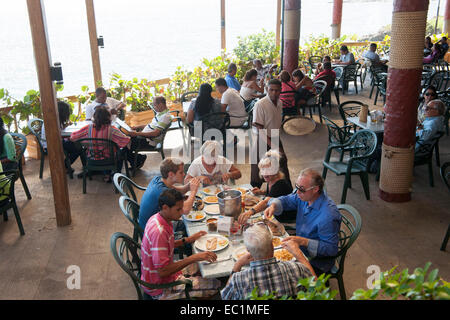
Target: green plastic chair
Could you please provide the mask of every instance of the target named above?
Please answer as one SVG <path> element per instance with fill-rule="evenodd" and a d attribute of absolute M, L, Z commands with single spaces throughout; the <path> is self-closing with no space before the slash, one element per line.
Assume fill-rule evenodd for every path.
<path fill-rule="evenodd" d="M 75 141 L 80 144 L 83 152 L 81 154 L 81 159 L 83 166 L 83 194 L 86 194 L 86 179 L 87 175 L 94 171 L 110 171 L 117 172 L 120 161 L 124 160 L 122 155 L 116 143 L 108 139 L 90 138 L 85 138 Z M 126 164 L 126 158 L 125 160 L 125 167 L 128 175 L 128 168 Z"/>
<path fill-rule="evenodd" d="M 42 119 L 35 118 L 37 119 L 30 119 L 27 126 L 31 132 L 36 138 L 38 142 L 40 150 L 41 156 L 40 167 L 39 178 L 42 179 L 45 159 L 45 155 L 47 155 L 47 149 L 43 147 L 42 142 L 45 142 L 46 140 L 42 138 L 41 133 L 42 135 L 42 128 L 44 123 Z"/>
<path fill-rule="evenodd" d="M 372 130 L 361 130 L 356 132 L 348 142 L 342 145 L 332 145 L 328 147 L 323 165 L 324 167 L 322 176 L 325 181 L 328 169 L 338 175 L 345 175 L 345 179 L 343 189 L 341 200 L 341 204 L 346 202 L 347 188 L 351 187 L 351 175 L 359 175 L 364 189 L 365 195 L 367 200 L 370 200 L 367 165 L 368 159 L 373 153 L 375 151 L 377 144 L 377 136 Z M 348 161 L 330 161 L 331 156 L 333 149 L 351 149 Z"/>
<path fill-rule="evenodd" d="M 440 169 L 440 173 L 441 177 L 450 192 L 450 162 L 445 162 Z M 445 251 L 450 235 L 450 223 L 440 249 L 441 251 Z"/>
<path fill-rule="evenodd" d="M 27 146 L 27 141 L 25 136 L 19 133 L 10 133 L 14 140 L 16 148 L 16 158 L 17 162 L 18 176 L 20 179 L 25 192 L 28 199 L 31 200 L 32 198 L 23 174 L 22 158 Z"/>
<path fill-rule="evenodd" d="M 346 300 L 346 293 L 343 279 L 345 258 L 346 258 L 346 253 L 357 238 L 361 230 L 362 222 L 359 212 L 352 206 L 344 204 L 337 205 L 341 215 L 342 220 L 341 225 L 341 229 L 339 233 L 339 237 L 338 252 L 336 256 L 332 257 L 327 257 L 327 259 L 334 258 L 336 259 L 336 263 L 328 274 L 331 275 L 330 279 L 334 278 L 338 280 L 339 293 L 342 300 Z M 320 257 L 315 259 L 321 259 Z"/>
<path fill-rule="evenodd" d="M 8 171 L 0 172 L 0 213 L 4 213 L 3 214 L 4 221 L 8 221 L 7 209 L 8 210 L 12 208 L 19 228 L 20 234 L 22 236 L 25 234 L 16 202 L 15 198 L 14 189 L 14 184 L 18 177 L 17 176 L 18 173 L 17 170 L 10 170 Z"/>
<path fill-rule="evenodd" d="M 414 163 L 414 167 L 423 165 L 427 165 L 428 167 L 430 186 L 434 188 L 434 181 L 432 165 L 433 150 L 436 150 L 436 158 L 437 164 L 439 161 L 439 147 L 438 149 L 439 140 L 444 134 L 444 132 L 438 132 L 436 136 L 427 143 L 423 145 L 420 141 L 416 142 L 419 146 L 415 151 Z"/>
<path fill-rule="evenodd" d="M 138 221 L 140 208 L 139 204 L 135 201 L 126 196 L 122 195 L 119 199 L 119 204 L 120 208 L 127 219 L 127 220 L 131 222 L 134 228 L 133 235 L 133 241 L 139 242 L 143 238 L 144 230 L 140 226 Z"/>
<path fill-rule="evenodd" d="M 349 141 L 352 136 L 352 131 L 353 126 L 347 125 L 340 127 L 334 122 L 327 117 L 326 116 L 322 116 L 327 126 L 328 132 L 328 138 L 329 142 L 328 146 L 335 145 L 343 145 Z M 340 155 L 340 161 L 342 161 L 345 152 L 349 152 L 352 149 L 347 149 L 339 149 Z"/>
<path fill-rule="evenodd" d="M 143 300 L 144 296 L 142 291 L 141 286 L 151 289 L 161 289 L 170 288 L 179 285 L 185 285 L 185 291 L 186 299 L 190 299 L 189 291 L 192 289 L 192 281 L 188 279 L 180 280 L 173 282 L 158 285 L 149 283 L 141 280 L 140 278 L 141 274 L 141 254 L 140 252 L 141 248 L 140 244 L 135 241 L 127 235 L 121 232 L 117 232 L 112 235 L 110 242 L 110 247 L 114 258 L 119 265 L 131 278 L 135 287 L 139 300 Z"/>
<path fill-rule="evenodd" d="M 145 191 L 147 188 L 141 186 L 137 184 L 125 175 L 124 175 L 120 173 L 115 173 L 113 177 L 113 181 L 116 188 L 122 196 L 125 196 L 133 199 L 137 204 L 138 202 L 136 195 L 135 188 L 139 190 Z"/>

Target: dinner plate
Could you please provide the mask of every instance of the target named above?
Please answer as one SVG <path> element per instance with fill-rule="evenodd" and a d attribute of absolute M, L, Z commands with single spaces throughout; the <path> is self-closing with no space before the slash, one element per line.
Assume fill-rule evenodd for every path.
<path fill-rule="evenodd" d="M 248 252 L 245 246 L 240 246 L 233 251 L 232 256 L 235 261 L 237 261 L 241 256 L 247 252 Z"/>
<path fill-rule="evenodd" d="M 212 204 L 210 205 L 206 205 L 204 208 L 204 212 L 210 215 L 219 215 L 220 213 L 219 205 L 217 204 Z"/>
<path fill-rule="evenodd" d="M 273 236 L 272 241 L 274 248 L 275 249 L 283 248 L 282 247 L 282 238 L 277 236 Z"/>
<path fill-rule="evenodd" d="M 217 196 L 207 196 L 202 200 L 206 203 L 209 204 L 218 204 L 218 201 Z"/>
<path fill-rule="evenodd" d="M 219 251 L 225 248 L 229 245 L 229 240 L 225 237 L 221 235 L 209 235 L 207 234 L 196 240 L 194 244 L 196 248 L 202 251 L 213 251 L 211 252 Z M 216 249 L 212 250 L 207 250 L 206 247 L 206 241 L 213 238 L 217 238 L 217 245 Z"/>
<path fill-rule="evenodd" d="M 188 221 L 193 221 L 191 222 L 199 221 L 203 220 L 206 216 L 206 215 L 204 212 L 200 211 L 193 211 L 183 217 Z"/>
<path fill-rule="evenodd" d="M 274 255 L 277 260 L 280 261 L 294 261 L 295 259 L 295 257 L 285 249 L 278 249 L 274 251 Z M 277 256 L 281 254 L 285 255 L 287 254 L 291 256 L 293 257 L 289 259 L 283 258 L 279 258 L 281 257 Z"/>
<path fill-rule="evenodd" d="M 207 186 L 200 189 L 200 191 L 204 194 L 208 196 L 214 196 L 218 193 L 222 191 L 217 185 L 209 185 L 211 186 Z"/>

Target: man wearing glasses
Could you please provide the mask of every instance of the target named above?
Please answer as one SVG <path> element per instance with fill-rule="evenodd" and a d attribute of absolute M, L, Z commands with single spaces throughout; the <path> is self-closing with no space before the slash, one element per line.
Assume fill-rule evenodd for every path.
<path fill-rule="evenodd" d="M 437 136 L 438 133 L 444 131 L 444 119 L 443 115 L 445 111 L 445 106 L 442 101 L 438 100 L 433 100 L 428 103 L 424 109 L 425 113 L 425 119 L 421 125 L 419 125 L 416 134 L 416 144 L 415 146 L 416 152 L 424 145 L 430 144 L 433 138 Z"/>
<path fill-rule="evenodd" d="M 254 207 L 252 211 L 255 213 L 265 210 L 264 214 L 266 218 L 271 219 L 273 215 L 277 216 L 286 210 L 297 210 L 296 223 L 296 236 L 286 237 L 283 242 L 294 240 L 309 260 L 317 275 L 330 271 L 334 264 L 335 259 L 325 257 L 332 257 L 336 255 L 338 251 L 338 245 L 341 220 L 341 216 L 335 203 L 323 191 L 324 182 L 322 177 L 317 171 L 310 169 L 304 169 L 300 174 L 295 184 L 296 192 L 289 195 L 276 198 L 267 198 Z M 239 219 L 242 224 L 247 219 Z M 247 217 L 245 212 L 242 216 Z"/>

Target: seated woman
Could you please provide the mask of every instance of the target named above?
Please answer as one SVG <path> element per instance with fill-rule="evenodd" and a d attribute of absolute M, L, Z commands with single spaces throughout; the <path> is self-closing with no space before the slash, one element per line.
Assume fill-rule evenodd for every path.
<path fill-rule="evenodd" d="M 280 95 L 280 99 L 283 105 L 283 109 L 282 111 L 283 115 L 294 115 L 298 113 L 296 107 L 295 94 L 296 96 L 296 88 L 295 84 L 291 81 L 291 77 L 288 71 L 283 70 L 279 76 L 282 86 Z"/>
<path fill-rule="evenodd" d="M 329 56 L 324 56 L 323 61 L 322 59 L 322 63 L 318 63 L 316 69 L 314 73 L 317 78 L 317 75 L 324 71 L 324 69 L 323 64 L 327 62 L 331 63 L 331 57 Z"/>
<path fill-rule="evenodd" d="M 1 117 L 0 118 L 0 160 L 3 167 L 2 167 L 4 171 L 11 170 L 16 170 L 17 166 L 16 152 L 14 140 L 10 134 L 6 131 L 4 127 L 4 123 Z"/>
<path fill-rule="evenodd" d="M 432 53 L 422 59 L 424 64 L 428 64 L 436 62 L 441 56 L 441 47 L 439 43 L 435 43 L 433 46 Z"/>
<path fill-rule="evenodd" d="M 308 100 L 309 99 L 314 96 L 315 92 L 315 88 L 312 80 L 307 76 L 305 76 L 301 70 L 298 69 L 293 71 L 292 76 L 293 81 L 295 85 L 295 87 L 298 92 L 296 99 L 297 104 L 304 105 Z"/>
<path fill-rule="evenodd" d="M 189 107 L 187 114 L 187 122 L 191 124 L 194 121 L 198 121 L 206 114 L 210 113 L 221 112 L 221 104 L 220 100 L 214 99 L 211 95 L 212 91 L 212 87 L 209 83 L 204 83 L 200 85 L 198 97 L 192 101 Z"/>
<path fill-rule="evenodd" d="M 241 97 L 247 102 L 249 102 L 254 99 L 257 98 L 261 97 L 264 93 L 264 78 L 261 79 L 259 85 L 258 85 L 256 81 L 258 74 L 257 70 L 256 69 L 252 69 L 248 71 L 245 74 L 241 88 L 240 93 Z"/>
<path fill-rule="evenodd" d="M 74 142 L 80 139 L 89 138 L 93 138 L 106 139 L 111 140 L 117 144 L 119 148 L 124 148 L 128 146 L 130 142 L 130 138 L 124 134 L 118 129 L 111 125 L 111 113 L 104 107 L 97 107 L 95 111 L 93 116 L 94 120 L 91 124 L 85 126 L 79 130 L 72 133 L 69 139 Z M 111 176 L 111 172 L 105 172 L 103 180 L 108 183 L 112 182 Z M 116 171 L 120 172 L 122 165 L 120 162 L 118 170 Z"/>
<path fill-rule="evenodd" d="M 226 158 L 220 155 L 221 151 L 221 146 L 219 142 L 210 140 L 204 143 L 200 150 L 201 156 L 195 159 L 191 164 L 187 172 L 185 180 L 186 185 L 193 177 L 199 177 L 204 185 L 227 183 L 229 179 L 238 179 L 242 176 L 240 170 L 234 166 L 232 162 Z"/>
<path fill-rule="evenodd" d="M 438 99 L 437 92 L 436 88 L 432 85 L 431 85 L 426 88 L 426 89 L 423 95 L 423 101 L 419 103 L 418 110 L 418 123 L 419 125 L 423 123 L 425 119 L 425 108 L 428 104 L 429 102 L 433 100 Z"/>
<path fill-rule="evenodd" d="M 275 150 L 269 150 L 258 164 L 260 174 L 267 184 L 265 191 L 256 187 L 251 190 L 252 193 L 256 195 L 263 195 L 266 197 L 278 197 L 291 194 L 293 190 L 291 183 L 285 179 L 284 175 L 280 170 L 280 165 L 279 165 L 281 156 L 279 152 Z M 284 221 L 295 220 L 296 216 L 296 211 L 286 211 L 276 218 L 282 222 Z M 238 222 L 244 224 L 250 216 L 256 213 L 250 210 L 240 215 Z"/>

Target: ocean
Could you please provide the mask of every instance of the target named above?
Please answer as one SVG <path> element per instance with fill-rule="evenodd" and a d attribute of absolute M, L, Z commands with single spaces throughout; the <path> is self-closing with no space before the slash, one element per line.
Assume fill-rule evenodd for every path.
<path fill-rule="evenodd" d="M 153 80 L 169 77 L 175 70 L 177 66 L 192 68 L 200 64 L 201 58 L 206 57 L 211 58 L 220 55 L 220 0 L 119 0 L 94 0 L 98 35 L 104 36 L 105 47 L 100 50 L 100 55 L 103 80 L 107 88 L 111 72 L 119 73 L 124 79 L 143 78 Z M 53 62 L 61 62 L 64 76 L 64 91 L 58 94 L 65 96 L 81 93 L 81 86 L 86 85 L 93 89 L 93 78 L 86 15 L 85 0 L 44 0 L 49 40 Z M 30 89 L 39 89 L 34 61 L 26 0 L 0 0 L 2 15 L 0 22 L 0 88 L 6 88 L 14 97 L 21 98 Z M 260 32 L 264 29 L 275 32 L 276 8 L 276 0 L 226 0 L 226 32 L 227 50 L 231 51 L 237 45 L 238 37 Z M 376 32 L 383 26 L 391 23 L 393 1 L 344 1 L 342 30 L 341 34 L 354 34 L 362 36 Z M 310 35 L 331 34 L 332 0 L 302 0 L 301 41 L 305 41 Z M 436 15 L 438 0 L 431 0 L 428 13 L 429 19 Z M 440 16 L 444 11 L 445 1 L 441 1 Z"/>

